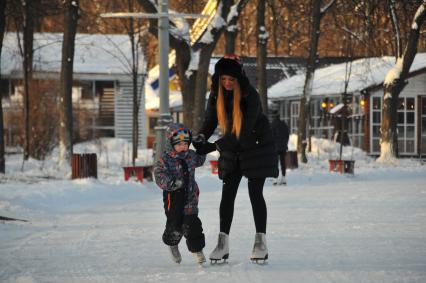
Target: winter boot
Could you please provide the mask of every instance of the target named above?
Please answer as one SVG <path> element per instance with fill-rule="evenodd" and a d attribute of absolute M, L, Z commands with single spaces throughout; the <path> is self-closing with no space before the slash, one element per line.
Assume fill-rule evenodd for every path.
<path fill-rule="evenodd" d="M 206 259 L 202 250 L 201 251 L 192 253 L 197 262 L 197 263 L 201 264 L 207 261 L 206 260 Z"/>
<path fill-rule="evenodd" d="M 224 260 L 225 263 L 227 258 L 228 260 L 229 254 L 229 237 L 226 233 L 220 232 L 218 237 L 218 241 L 217 245 L 210 255 L 211 264 L 212 263 L 216 263 L 219 261 Z"/>
<path fill-rule="evenodd" d="M 174 245 L 176 246 L 169 246 L 170 251 L 171 255 L 173 261 L 177 263 L 180 263 L 182 259 L 181 256 L 178 246 L 179 245 Z"/>
<path fill-rule="evenodd" d="M 266 244 L 266 238 L 265 233 L 256 233 L 255 236 L 255 240 L 251 256 L 251 260 L 254 262 L 258 263 L 259 260 L 265 262 L 266 259 L 268 259 L 268 250 Z"/>

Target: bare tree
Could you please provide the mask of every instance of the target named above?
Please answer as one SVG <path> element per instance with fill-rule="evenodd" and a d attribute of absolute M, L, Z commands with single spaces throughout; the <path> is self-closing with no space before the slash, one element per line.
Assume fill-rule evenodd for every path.
<path fill-rule="evenodd" d="M 320 27 L 321 19 L 329 8 L 335 3 L 335 0 L 331 0 L 325 7 L 321 9 L 321 0 L 313 0 L 312 10 L 311 33 L 311 38 L 309 56 L 307 61 L 306 74 L 303 92 L 300 103 L 300 109 L 298 125 L 298 139 L 297 148 L 299 161 L 303 163 L 307 163 L 306 151 L 307 141 L 307 135 L 310 107 L 310 101 L 313 85 L 317 59 L 318 57 L 317 52 L 320 33 Z"/>
<path fill-rule="evenodd" d="M 134 19 L 130 17 L 127 21 L 126 27 L 130 42 L 131 46 L 131 71 L 133 94 L 133 112 L 132 135 L 132 163 L 135 167 L 135 161 L 138 156 L 139 129 L 139 122 L 140 96 L 138 93 L 139 57 L 138 45 L 138 41 L 136 37 L 138 32 L 135 27 Z M 134 11 L 133 2 L 132 0 L 127 0 L 128 9 L 129 13 Z"/>
<path fill-rule="evenodd" d="M 4 134 L 4 130 L 3 109 L 2 102 L 3 94 L 0 89 L 0 173 L 5 173 L 5 153 Z M 5 22 L 6 24 L 5 17 L 6 1 L 0 1 L 0 80 L 1 78 L 1 54 L 2 48 L 5 29 Z"/>
<path fill-rule="evenodd" d="M 176 51 L 176 68 L 179 79 L 183 101 L 183 111 L 185 124 L 197 131 L 201 126 L 205 108 L 205 99 L 207 88 L 207 81 L 208 69 L 212 53 L 219 39 L 226 27 L 235 23 L 248 0 L 237 0 L 233 6 L 230 0 L 220 0 L 218 2 L 215 17 L 205 29 L 200 37 L 191 45 L 187 36 L 181 33 L 176 25 L 172 21 L 170 24 L 171 28 L 170 39 L 170 47 Z M 146 0 L 139 0 L 139 2 L 146 12 L 157 13 L 157 8 L 152 1 Z M 150 22 L 150 32 L 157 37 L 157 23 L 155 19 Z"/>
<path fill-rule="evenodd" d="M 29 87 L 29 81 L 32 76 L 33 41 L 34 27 L 34 9 L 38 2 L 39 1 L 20 1 L 14 0 L 11 4 L 13 21 L 14 20 L 20 53 L 23 59 L 22 62 L 24 91 L 23 95 L 24 131 L 24 146 L 23 159 L 24 161 L 28 160 L 30 152 L 30 130 Z M 21 42 L 21 32 L 23 35 L 23 42 Z"/>
<path fill-rule="evenodd" d="M 73 151 L 73 145 L 72 141 L 73 135 L 72 95 L 73 69 L 75 42 L 75 39 L 77 27 L 79 4 L 78 0 L 64 0 L 64 32 L 62 50 L 62 58 L 60 79 L 59 104 L 59 158 L 60 164 L 70 161 Z"/>
<path fill-rule="evenodd" d="M 419 39 L 421 27 L 425 20 L 426 16 L 426 0 L 423 0 L 413 18 L 410 30 L 405 48 L 402 54 L 397 58 L 395 66 L 388 72 L 384 81 L 384 93 L 382 111 L 381 136 L 380 146 L 381 150 L 380 157 L 378 158 L 378 162 L 393 163 L 398 156 L 397 118 L 397 108 L 399 95 L 406 85 L 407 84 L 406 80 L 408 76 L 410 68 L 417 52 L 417 47 Z M 391 21 L 397 24 L 397 18 Z M 392 13 L 393 17 L 396 14 Z"/>
<path fill-rule="evenodd" d="M 256 24 L 257 32 L 257 62 L 256 67 L 257 87 L 260 97 L 262 108 L 264 113 L 267 114 L 268 112 L 267 92 L 266 79 L 266 67 L 267 47 L 267 43 L 269 35 L 265 27 L 265 0 L 258 0 L 257 11 L 257 26 Z"/>
<path fill-rule="evenodd" d="M 225 53 L 228 54 L 235 54 L 236 41 L 238 32 L 238 28 L 237 23 L 238 18 L 234 17 L 229 23 L 228 21 L 227 27 L 224 33 L 225 35 Z"/>

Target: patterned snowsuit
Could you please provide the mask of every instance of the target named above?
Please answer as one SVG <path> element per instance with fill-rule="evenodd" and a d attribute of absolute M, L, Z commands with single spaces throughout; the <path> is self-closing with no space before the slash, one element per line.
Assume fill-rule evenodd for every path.
<path fill-rule="evenodd" d="M 185 236 L 188 249 L 192 252 L 197 252 L 202 250 L 205 245 L 205 238 L 203 232 L 201 220 L 198 217 L 198 205 L 199 189 L 195 179 L 195 168 L 202 166 L 206 158 L 206 155 L 200 155 L 191 149 L 185 152 L 176 153 L 171 143 L 171 136 L 182 128 L 188 129 L 181 124 L 171 124 L 168 128 L 166 134 L 166 148 L 154 167 L 154 174 L 156 183 L 163 191 L 163 200 L 165 213 L 167 218 L 166 227 L 162 237 L 163 241 L 166 245 L 173 246 L 178 244 L 183 236 Z M 176 189 L 174 185 L 177 180 L 183 180 L 183 187 Z"/>

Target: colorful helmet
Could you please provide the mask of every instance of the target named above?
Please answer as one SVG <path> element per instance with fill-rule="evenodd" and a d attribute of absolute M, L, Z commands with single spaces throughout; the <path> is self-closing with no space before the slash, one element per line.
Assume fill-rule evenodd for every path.
<path fill-rule="evenodd" d="M 176 123 L 170 124 L 167 130 L 167 137 L 169 140 L 171 145 L 173 146 L 183 141 L 184 142 L 188 142 L 186 143 L 190 144 L 192 140 L 192 132 L 186 127 L 182 124 Z"/>

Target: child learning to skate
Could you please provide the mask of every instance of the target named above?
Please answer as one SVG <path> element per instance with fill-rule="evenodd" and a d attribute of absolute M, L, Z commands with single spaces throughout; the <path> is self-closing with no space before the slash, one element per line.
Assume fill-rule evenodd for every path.
<path fill-rule="evenodd" d="M 163 191 L 163 199 L 165 212 L 167 219 L 165 230 L 162 237 L 163 242 L 169 246 L 173 261 L 180 263 L 182 259 L 178 247 L 179 243 L 183 235 L 186 239 L 186 244 L 190 252 L 192 252 L 197 262 L 200 264 L 206 261 L 203 252 L 205 245 L 205 237 L 203 233 L 202 224 L 198 216 L 198 203 L 199 189 L 195 179 L 195 168 L 202 166 L 207 156 L 198 154 L 189 147 L 192 138 L 191 131 L 182 124 L 172 124 L 167 128 L 166 135 L 165 151 L 161 155 L 154 167 L 154 174 L 156 183 Z"/>

